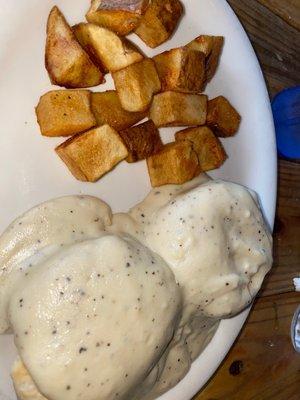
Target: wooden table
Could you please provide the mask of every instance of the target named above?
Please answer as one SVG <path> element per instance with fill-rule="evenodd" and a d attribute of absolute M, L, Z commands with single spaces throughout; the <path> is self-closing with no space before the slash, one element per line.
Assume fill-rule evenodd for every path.
<path fill-rule="evenodd" d="M 295 352 L 290 341 L 290 327 L 292 316 L 300 302 L 300 294 L 295 292 L 291 279 L 300 275 L 300 163 L 294 163 L 279 159 L 279 181 L 277 215 L 275 226 L 274 266 L 264 285 L 260 294 L 238 339 L 220 368 L 203 390 L 193 400 L 300 400 L 300 355 Z M 262 65 L 271 98 L 282 89 L 300 84 L 300 0 L 228 0 L 247 31 Z"/>

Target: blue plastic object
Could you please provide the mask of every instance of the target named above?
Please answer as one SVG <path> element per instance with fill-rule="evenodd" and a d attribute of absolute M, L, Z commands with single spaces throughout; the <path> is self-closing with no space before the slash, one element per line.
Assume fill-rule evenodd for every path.
<path fill-rule="evenodd" d="M 287 89 L 279 93 L 272 101 L 272 107 L 275 125 L 277 141 L 277 147 L 279 155 L 285 158 L 296 160 L 300 160 L 300 86 L 298 86 L 293 88 Z"/>

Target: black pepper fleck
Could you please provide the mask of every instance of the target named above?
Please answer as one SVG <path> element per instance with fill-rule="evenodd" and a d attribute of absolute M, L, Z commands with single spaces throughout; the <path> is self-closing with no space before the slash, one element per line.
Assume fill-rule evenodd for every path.
<path fill-rule="evenodd" d="M 80 347 L 79 351 L 79 355 L 80 354 L 87 351 L 87 348 L 83 347 Z"/>

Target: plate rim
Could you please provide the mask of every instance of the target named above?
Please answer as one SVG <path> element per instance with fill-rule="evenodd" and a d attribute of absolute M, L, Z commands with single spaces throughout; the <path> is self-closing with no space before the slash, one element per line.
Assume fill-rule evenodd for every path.
<path fill-rule="evenodd" d="M 158 399 L 163 400 L 169 400 L 173 399 L 180 400 L 188 400 L 200 391 L 205 383 L 209 380 L 220 365 L 222 361 L 226 356 L 240 332 L 249 313 L 251 308 L 248 308 L 236 317 L 231 320 L 236 320 L 236 328 L 230 328 L 232 333 L 232 340 L 228 341 L 221 351 L 217 351 L 215 355 L 216 359 L 214 367 L 209 369 L 209 370 L 205 377 L 201 380 L 196 376 L 197 372 L 196 372 L 199 359 L 207 352 L 207 347 L 204 351 L 194 363 L 191 370 L 185 378 L 177 385 Z M 269 118 L 270 127 L 270 137 L 272 131 L 272 143 L 270 151 L 273 155 L 272 166 L 269 167 L 272 169 L 272 186 L 269 190 L 272 192 L 271 196 L 273 200 L 273 204 L 268 205 L 268 220 L 272 229 L 274 224 L 277 193 L 277 157 L 274 124 L 272 114 L 270 101 L 266 85 L 260 65 L 252 45 L 240 21 L 226 0 L 215 0 L 219 1 L 220 5 L 235 23 L 238 31 L 238 35 L 243 36 L 244 40 L 244 45 L 248 47 L 249 52 L 253 53 L 253 58 L 256 62 L 256 67 L 260 77 L 260 84 L 261 90 L 264 90 L 264 98 L 266 107 L 269 111 L 265 118 Z M 218 338 L 217 334 L 225 329 L 229 329 L 226 323 L 222 321 L 220 326 L 211 343 L 212 345 Z M 190 375 L 192 377 L 193 383 L 184 384 L 185 389 L 183 394 L 182 391 L 183 384 Z M 7 1 L 1 0 L 0 4 L 7 4 Z M 184 4 L 186 0 L 182 0 Z"/>

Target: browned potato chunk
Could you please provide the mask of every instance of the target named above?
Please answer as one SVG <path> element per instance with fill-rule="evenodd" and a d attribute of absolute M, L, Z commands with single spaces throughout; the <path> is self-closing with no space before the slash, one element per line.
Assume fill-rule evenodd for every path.
<path fill-rule="evenodd" d="M 201 52 L 188 49 L 183 47 L 164 52 L 154 57 L 155 64 L 161 81 L 163 91 L 171 90 L 175 91 L 193 93 L 197 93 L 202 92 L 205 81 L 205 55 Z"/>
<path fill-rule="evenodd" d="M 150 0 L 129 0 L 125 1 L 117 0 L 92 0 L 91 6 L 86 15 L 87 21 L 107 28 L 122 36 L 126 35 L 133 31 L 137 27 L 140 22 L 142 14 L 144 13 Z"/>
<path fill-rule="evenodd" d="M 81 134 L 76 135 L 66 141 L 56 148 L 56 151 L 59 156 L 65 163 L 73 175 L 79 180 L 93 182 L 97 181 L 99 178 L 112 169 L 121 161 L 125 159 L 128 155 L 127 149 L 118 133 L 108 125 L 103 125 L 103 126 L 96 128 Z"/>
<path fill-rule="evenodd" d="M 196 38 L 186 45 L 187 48 L 204 53 L 205 57 L 209 56 L 212 50 L 213 44 L 213 36 L 203 35 L 201 35 Z"/>
<path fill-rule="evenodd" d="M 217 136 L 224 137 L 229 137 L 234 135 L 237 131 L 239 127 L 241 119 L 240 115 L 225 97 L 221 96 L 213 99 L 208 102 L 207 125 L 211 127 Z"/>
<path fill-rule="evenodd" d="M 193 50 L 196 50 L 204 53 L 206 58 L 206 79 L 208 83 L 214 76 L 218 66 L 224 42 L 224 37 L 220 36 L 215 36 L 201 35 L 188 44 L 187 47 Z"/>
<path fill-rule="evenodd" d="M 152 0 L 135 32 L 146 44 L 152 48 L 156 47 L 168 40 L 174 31 L 183 12 L 183 6 L 179 0 Z"/>
<path fill-rule="evenodd" d="M 169 91 L 167 92 L 161 93 L 154 96 L 150 111 L 150 117 L 157 127 L 170 126 L 188 126 L 203 125 L 206 123 L 207 107 L 207 96 L 205 95 L 188 94 Z"/>
<path fill-rule="evenodd" d="M 42 135 L 51 137 L 60 136 L 70 136 L 82 132 L 91 128 L 96 125 L 96 120 L 91 110 L 90 104 L 91 92 L 87 90 L 59 90 L 55 91 L 51 91 L 42 96 L 36 108 L 37 121 L 39 123 Z"/>
<path fill-rule="evenodd" d="M 158 130 L 153 122 L 150 120 L 136 126 L 120 131 L 119 133 L 128 149 L 129 153 L 127 158 L 127 162 L 132 163 L 141 160 L 145 159 L 156 153 L 162 149 L 163 145 Z"/>
<path fill-rule="evenodd" d="M 85 23 L 81 23 L 74 26 L 73 30 L 78 41 L 94 61 L 104 70 L 114 72 L 126 67 L 131 64 L 142 60 L 144 57 L 138 50 L 129 40 L 120 37 L 115 33 L 105 28 L 93 24 Z"/>
<path fill-rule="evenodd" d="M 201 172 L 199 165 L 197 154 L 193 149 L 192 143 L 188 141 L 181 141 L 167 144 L 163 148 L 159 153 L 153 155 L 147 159 L 148 170 L 152 186 L 156 187 L 168 184 L 182 184 L 192 179 Z"/>
<path fill-rule="evenodd" d="M 63 15 L 57 7 L 53 7 L 48 18 L 47 29 L 47 35 L 45 57 L 45 65 L 52 83 L 60 86 L 64 86 L 68 88 L 79 88 L 90 87 L 98 85 L 103 81 L 103 75 L 77 41 L 72 30 L 66 21 Z"/>
<path fill-rule="evenodd" d="M 147 114 L 146 112 L 129 112 L 123 109 L 120 102 L 119 97 L 116 91 L 112 90 L 106 92 L 96 93 L 92 93 L 91 100 L 91 105 L 93 113 L 97 121 L 97 125 L 102 126 L 100 125 L 108 124 L 113 128 L 118 131 L 128 128 L 145 118 Z"/>
<path fill-rule="evenodd" d="M 191 142 L 194 150 L 198 156 L 200 166 L 202 171 L 207 171 L 215 169 L 220 167 L 225 161 L 227 157 L 226 153 L 220 141 L 213 133 L 208 127 L 198 127 L 194 128 L 190 128 L 177 132 L 175 136 L 176 141 L 186 140 Z"/>
<path fill-rule="evenodd" d="M 144 111 L 148 109 L 152 100 L 153 95 L 161 90 L 161 85 L 155 65 L 154 61 L 151 59 L 145 59 L 121 70 L 113 73 L 112 76 L 123 108 L 128 111 L 133 112 Z"/>

